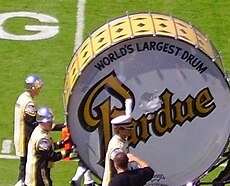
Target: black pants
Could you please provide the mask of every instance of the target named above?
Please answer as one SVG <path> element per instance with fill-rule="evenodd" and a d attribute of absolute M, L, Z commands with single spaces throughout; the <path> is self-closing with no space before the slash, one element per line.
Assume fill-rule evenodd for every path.
<path fill-rule="evenodd" d="M 20 157 L 19 173 L 19 175 L 18 180 L 22 180 L 21 181 L 23 184 L 25 182 L 25 178 L 26 166 L 27 157 Z"/>

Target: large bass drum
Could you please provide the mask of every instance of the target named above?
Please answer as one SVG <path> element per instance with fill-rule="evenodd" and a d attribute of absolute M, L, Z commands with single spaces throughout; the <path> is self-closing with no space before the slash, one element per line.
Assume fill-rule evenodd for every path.
<path fill-rule="evenodd" d="M 113 118 L 124 113 L 125 109 L 125 100 L 129 98 L 133 100 L 132 115 L 132 122 L 135 128 L 129 141 L 131 151 L 150 163 L 155 172 L 153 179 L 146 185 L 160 185 L 179 186 L 198 179 L 215 164 L 227 146 L 230 130 L 230 100 L 229 87 L 226 75 L 220 55 L 207 37 L 191 24 L 171 16 L 155 13 L 136 13 L 138 14 L 127 15 L 108 22 L 96 30 L 82 43 L 73 56 L 66 73 L 64 91 L 64 104 L 66 112 L 66 118 L 73 141 L 77 145 L 79 155 L 94 174 L 101 178 L 104 170 L 104 159 L 108 143 L 113 134 L 110 122 Z"/>

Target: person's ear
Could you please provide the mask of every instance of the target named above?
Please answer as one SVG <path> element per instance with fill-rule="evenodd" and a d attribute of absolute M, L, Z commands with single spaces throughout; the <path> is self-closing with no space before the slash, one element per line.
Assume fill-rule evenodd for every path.
<path fill-rule="evenodd" d="M 118 167 L 116 163 L 114 163 L 114 166 L 117 171 L 118 169 Z"/>

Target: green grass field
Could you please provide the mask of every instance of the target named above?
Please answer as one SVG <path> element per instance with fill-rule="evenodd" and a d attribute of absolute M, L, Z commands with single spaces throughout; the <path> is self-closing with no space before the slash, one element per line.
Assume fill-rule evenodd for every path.
<path fill-rule="evenodd" d="M 50 26 L 59 26 L 59 33 L 53 37 L 45 39 L 31 41 L 0 39 L 0 70 L 1 74 L 0 79 L 1 84 L 0 95 L 0 113 L 1 117 L 0 128 L 0 150 L 4 139 L 9 139 L 13 140 L 13 117 L 14 105 L 18 95 L 23 91 L 23 81 L 25 76 L 30 73 L 35 73 L 41 76 L 45 84 L 43 91 L 36 99 L 38 106 L 43 105 L 48 105 L 52 108 L 57 123 L 64 121 L 64 112 L 62 100 L 63 87 L 66 69 L 72 57 L 75 44 L 77 1 L 61 0 L 52 0 L 48 1 L 42 0 L 38 1 L 34 0 L 19 0 L 15 1 L 1 1 L 0 6 L 0 15 L 9 12 L 35 12 L 45 14 L 53 17 L 57 19 L 59 23 L 46 23 Z M 230 71 L 230 39 L 229 35 L 230 31 L 230 1 L 222 0 L 217 1 L 211 0 L 193 0 L 189 1 L 183 0 L 108 0 L 104 1 L 100 0 L 87 0 L 85 7 L 85 17 L 83 38 L 85 38 L 101 25 L 114 18 L 125 15 L 128 13 L 145 12 L 155 12 L 172 15 L 188 22 L 192 22 L 197 28 L 207 35 L 215 46 L 221 53 L 227 71 Z M 68 181 L 74 175 L 77 162 L 58 162 L 52 172 L 52 178 L 55 186 L 61 186 L 68 185 Z M 18 160 L 10 160 L 0 159 L 0 186 L 9 186 L 15 184 L 18 174 Z M 41 25 L 45 24 L 31 18 L 15 18 L 8 19 L 0 26 L 8 33 L 16 35 L 23 34 L 34 34 L 34 32 L 24 31 L 24 25 Z M 203 179 L 206 181 L 211 180 L 218 174 L 219 168 Z M 53 135 L 55 139 L 60 139 L 60 134 L 55 132 Z"/>

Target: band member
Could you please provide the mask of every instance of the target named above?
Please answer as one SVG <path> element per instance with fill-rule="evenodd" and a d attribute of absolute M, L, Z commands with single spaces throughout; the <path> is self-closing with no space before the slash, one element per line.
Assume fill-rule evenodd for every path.
<path fill-rule="evenodd" d="M 114 161 L 114 165 L 117 171 L 117 173 L 111 180 L 109 184 L 109 186 L 121 186 L 119 185 L 126 186 L 142 186 L 146 184 L 149 180 L 151 180 L 154 174 L 154 172 L 145 161 L 130 153 L 126 154 L 124 152 L 118 151 L 114 158 L 113 163 Z M 140 167 L 137 169 L 129 170 L 128 167 L 128 163 L 131 162 L 135 162 Z"/>
<path fill-rule="evenodd" d="M 126 110 L 125 115 L 122 115 L 115 118 L 111 121 L 112 127 L 113 125 L 114 135 L 109 142 L 108 147 L 106 154 L 105 161 L 105 166 L 102 184 L 102 186 L 108 186 L 109 183 L 112 177 L 117 173 L 113 163 L 113 159 L 115 154 L 117 150 L 120 150 L 125 153 L 129 153 L 128 139 L 127 138 L 131 135 L 131 131 L 133 128 L 133 126 L 131 122 L 131 115 L 130 117 L 131 111 L 131 104 L 132 104 L 131 100 L 126 100 Z"/>
<path fill-rule="evenodd" d="M 24 185 L 25 177 L 25 169 L 27 158 L 27 146 L 32 132 L 36 126 L 36 111 L 34 99 L 35 96 L 39 95 L 43 85 L 43 83 L 40 77 L 34 74 L 29 74 L 25 79 L 25 92 L 22 93 L 18 98 L 15 105 L 14 120 L 14 143 L 16 154 L 20 159 L 19 170 L 18 185 Z"/>
<path fill-rule="evenodd" d="M 94 182 L 91 172 L 81 160 L 80 160 L 75 174 L 69 183 L 73 186 L 81 186 L 81 181 L 84 176 L 84 186 L 96 186 L 96 184 Z"/>
<path fill-rule="evenodd" d="M 53 114 L 49 107 L 43 106 L 38 109 L 37 114 L 37 118 L 38 126 L 34 130 L 29 141 L 28 148 L 28 154 L 26 166 L 26 175 L 25 184 L 28 186 L 52 186 L 52 181 L 50 175 L 50 170 L 52 167 L 53 162 L 58 161 L 70 155 L 73 150 L 73 148 L 68 149 L 57 152 L 55 152 L 56 147 L 58 149 L 63 147 L 64 143 L 60 142 L 57 144 L 53 143 L 50 135 L 50 131 L 52 130 L 54 120 L 53 118 Z"/>
<path fill-rule="evenodd" d="M 75 174 L 69 182 L 70 185 L 75 186 L 81 186 L 82 179 L 84 179 L 84 185 L 87 186 L 96 186 L 93 179 L 91 172 L 81 160 L 80 158 L 78 164 Z M 66 127 L 64 131 L 63 129 L 63 138 L 65 139 L 66 135 L 67 136 L 71 137 L 70 136 L 68 127 Z M 70 140 L 70 142 L 66 144 L 66 148 L 67 148 L 73 144 L 72 140 Z M 70 156 L 69 158 L 71 159 Z"/>

